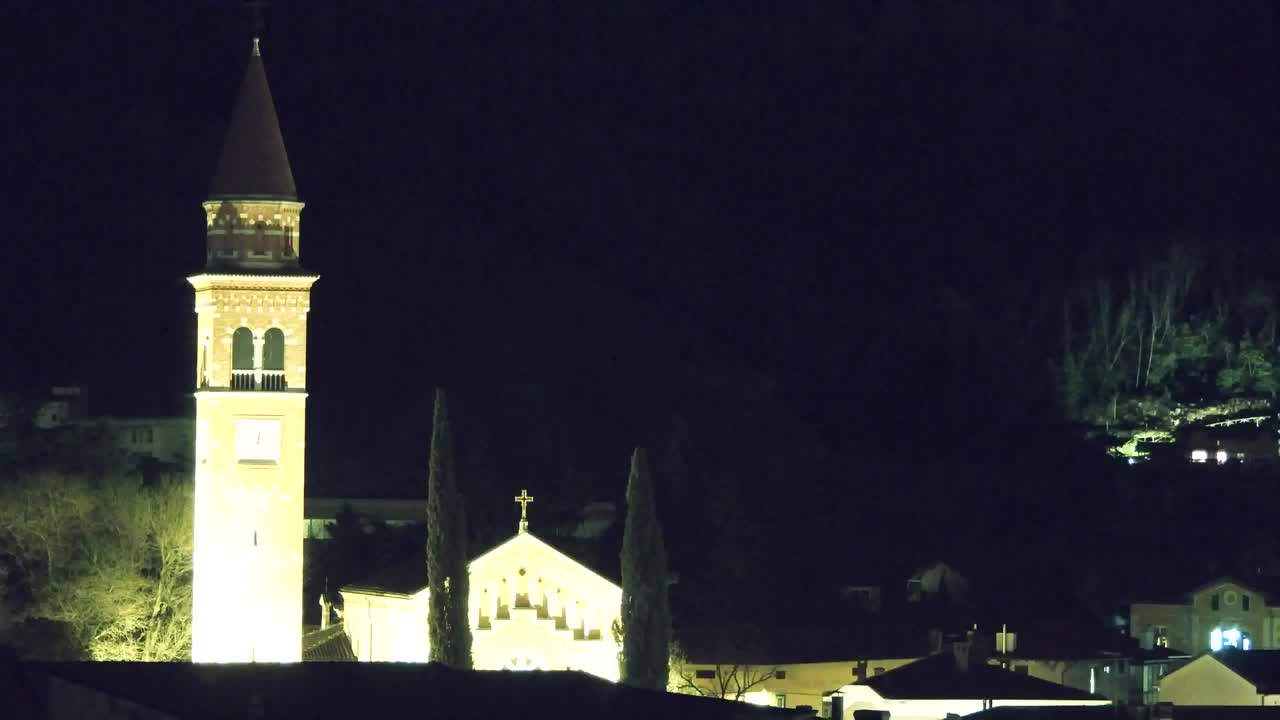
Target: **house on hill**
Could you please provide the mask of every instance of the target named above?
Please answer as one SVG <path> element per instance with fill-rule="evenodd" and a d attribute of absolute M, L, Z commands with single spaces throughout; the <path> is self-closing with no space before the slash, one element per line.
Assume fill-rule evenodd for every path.
<path fill-rule="evenodd" d="M 1280 650 L 1256 650 L 1248 651 L 1232 648 L 1216 653 L 1205 653 L 1162 678 L 1159 691 L 1159 701 L 1178 705 L 1263 706 L 1280 706 Z"/>

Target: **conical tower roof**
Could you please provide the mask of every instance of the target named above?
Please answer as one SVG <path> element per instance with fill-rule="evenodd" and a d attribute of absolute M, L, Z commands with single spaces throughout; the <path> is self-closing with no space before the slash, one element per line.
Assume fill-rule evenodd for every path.
<path fill-rule="evenodd" d="M 258 41 L 255 37 L 253 49 L 232 115 L 210 191 L 211 198 L 240 197 L 297 200 L 297 192 L 261 56 Z"/>

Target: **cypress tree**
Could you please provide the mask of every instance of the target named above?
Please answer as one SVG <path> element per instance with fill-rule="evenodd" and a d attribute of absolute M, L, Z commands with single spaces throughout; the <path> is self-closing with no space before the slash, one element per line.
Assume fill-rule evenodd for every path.
<path fill-rule="evenodd" d="M 444 389 L 436 388 L 429 470 L 427 508 L 427 537 L 426 550 L 429 596 L 428 621 L 429 643 L 429 660 L 457 668 L 472 668 L 472 637 L 469 625 L 468 601 L 469 587 L 465 517 L 463 505 L 455 480 L 451 432 Z"/>
<path fill-rule="evenodd" d="M 669 648 L 671 633 L 667 559 L 656 510 L 645 450 L 637 447 L 633 454 L 626 496 L 627 511 L 621 556 L 622 578 L 622 637 L 621 679 L 624 684 L 661 690 L 667 689 L 669 664 Z"/>

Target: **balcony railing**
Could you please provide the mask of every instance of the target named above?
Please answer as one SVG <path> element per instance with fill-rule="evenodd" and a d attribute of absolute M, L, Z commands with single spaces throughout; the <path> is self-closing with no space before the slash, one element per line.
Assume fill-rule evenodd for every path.
<path fill-rule="evenodd" d="M 268 370 L 254 369 L 248 370 L 232 369 L 231 389 L 239 391 L 282 391 L 287 389 L 287 385 L 284 370 Z"/>

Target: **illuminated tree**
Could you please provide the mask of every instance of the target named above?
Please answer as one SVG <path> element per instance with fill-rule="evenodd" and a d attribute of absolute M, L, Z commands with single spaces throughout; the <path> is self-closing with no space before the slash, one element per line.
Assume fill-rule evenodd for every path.
<path fill-rule="evenodd" d="M 95 482 L 80 475 L 46 472 L 26 475 L 0 492 L 0 553 L 10 562 L 10 588 L 20 586 L 27 597 L 15 635 L 24 634 L 24 629 L 48 636 L 50 627 L 61 628 L 56 642 L 70 642 L 76 648 L 68 651 L 95 660 L 173 661 L 190 658 L 192 539 L 192 498 L 190 481 L 166 481 L 147 487 L 131 476 L 111 476 Z M 29 654 L 43 656 L 56 652 L 47 646 L 26 648 Z"/>
<path fill-rule="evenodd" d="M 457 668 L 472 668 L 472 638 L 469 622 L 468 605 L 469 583 L 467 559 L 467 538 L 464 506 L 456 485 L 450 424 L 448 418 L 444 389 L 436 389 L 428 483 L 426 551 L 429 595 L 428 621 L 429 631 L 429 660 Z"/>
<path fill-rule="evenodd" d="M 637 448 L 633 454 L 627 490 L 627 512 L 621 557 L 622 575 L 622 656 L 621 679 L 625 684 L 662 690 L 668 687 L 671 631 L 667 559 L 655 505 L 644 448 Z"/>

